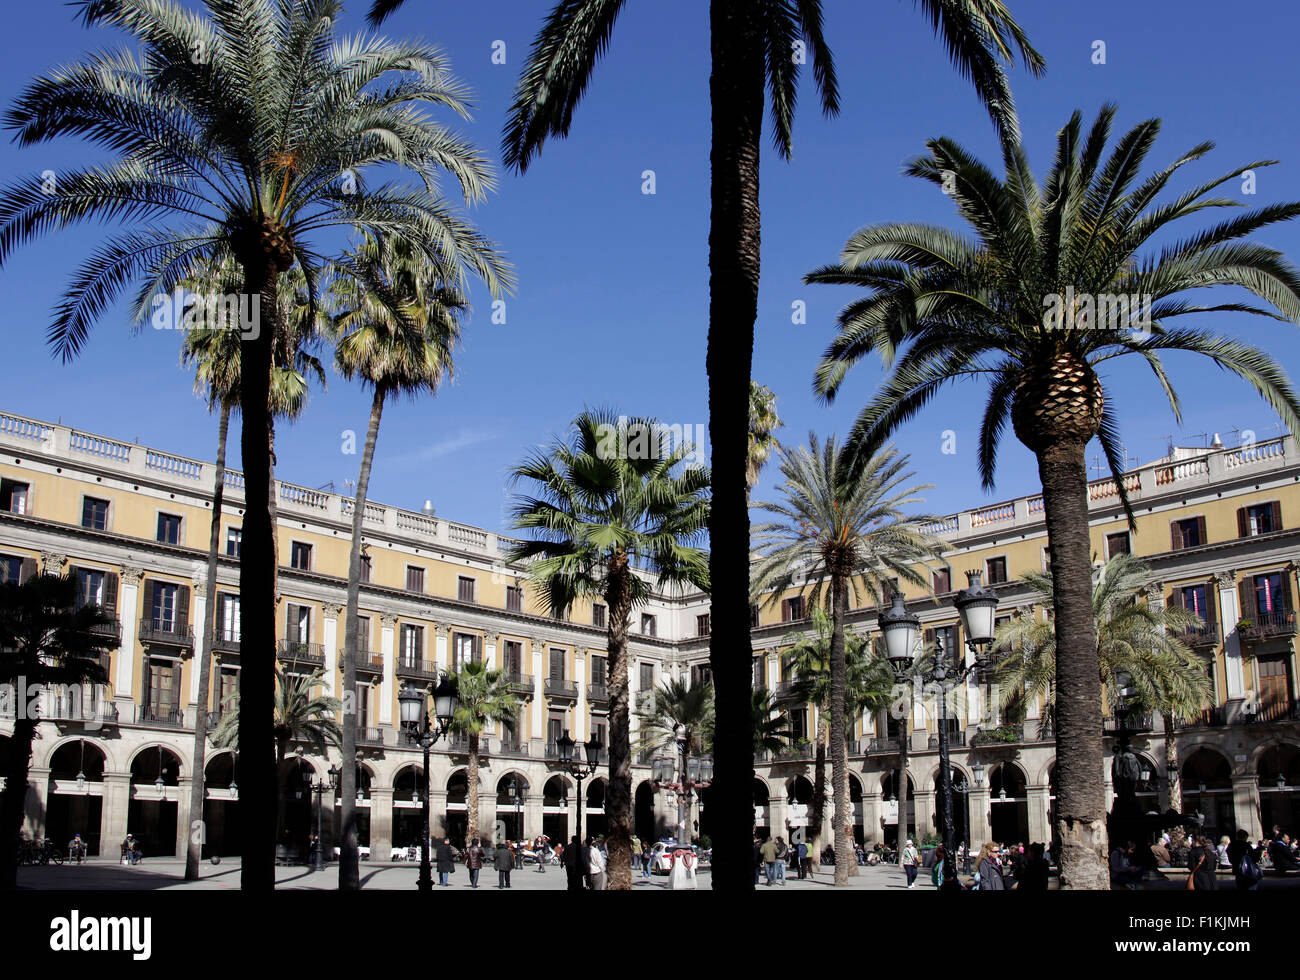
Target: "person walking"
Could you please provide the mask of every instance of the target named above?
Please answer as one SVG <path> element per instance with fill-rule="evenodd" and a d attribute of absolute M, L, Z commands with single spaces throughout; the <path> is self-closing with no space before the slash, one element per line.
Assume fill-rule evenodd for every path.
<path fill-rule="evenodd" d="M 439 878 L 439 886 L 448 886 L 448 875 L 454 873 L 456 852 L 450 843 L 449 838 L 445 838 L 437 845 L 436 854 L 436 868 Z"/>
<path fill-rule="evenodd" d="M 547 844 L 548 840 L 544 834 L 535 839 L 533 847 L 537 869 L 537 873 L 545 873 L 548 854 L 547 855 L 548 848 Z"/>
<path fill-rule="evenodd" d="M 634 871 L 641 871 L 643 867 L 643 862 L 644 848 L 638 836 L 633 835 L 631 840 L 632 858 L 632 867 Z"/>
<path fill-rule="evenodd" d="M 782 837 L 776 837 L 776 860 L 775 864 L 776 878 L 784 888 L 786 884 L 786 870 L 790 849 L 784 841 Z"/>
<path fill-rule="evenodd" d="M 763 863 L 766 877 L 766 886 L 772 886 L 776 874 L 777 847 L 775 841 L 769 836 L 759 848 L 761 859 Z"/>
<path fill-rule="evenodd" d="M 906 875 L 907 883 L 906 887 L 910 889 L 914 887 L 919 869 L 920 855 L 912 840 L 907 839 L 900 860 Z"/>
<path fill-rule="evenodd" d="M 1263 847 L 1251 847 L 1247 829 L 1238 829 L 1235 839 L 1228 845 L 1227 854 L 1234 873 L 1236 888 L 1240 890 L 1258 890 L 1263 874 L 1259 861 L 1263 851 Z"/>
<path fill-rule="evenodd" d="M 591 890 L 605 890 L 606 880 L 607 857 L 602 845 L 602 839 L 598 838 L 594 839 L 589 838 L 587 858 L 590 870 L 588 880 Z"/>
<path fill-rule="evenodd" d="M 1216 866 L 1218 857 L 1212 844 L 1202 835 L 1198 835 L 1189 853 L 1187 866 L 1190 872 L 1187 888 L 1191 890 L 1217 890 Z"/>
<path fill-rule="evenodd" d="M 501 846 L 497 847 L 493 859 L 493 865 L 498 874 L 498 889 L 511 888 L 510 879 L 511 871 L 514 866 L 515 856 L 512 848 L 508 842 L 503 842 Z"/>
<path fill-rule="evenodd" d="M 1028 855 L 1022 866 L 1015 890 L 1024 891 L 1048 891 L 1049 866 L 1045 856 L 1045 849 L 1042 843 L 1031 843 L 1028 850 Z"/>
<path fill-rule="evenodd" d="M 473 838 L 467 851 L 465 861 L 469 874 L 471 888 L 478 888 L 479 874 L 483 866 L 484 860 L 486 855 L 479 838 Z"/>
<path fill-rule="evenodd" d="M 575 833 L 570 844 L 563 852 L 563 862 L 566 870 L 568 890 L 584 891 L 586 878 L 590 873 L 590 867 L 579 837 Z"/>
<path fill-rule="evenodd" d="M 977 874 L 979 878 L 978 890 L 1005 890 L 1005 884 L 998 855 L 999 851 L 997 843 L 987 842 L 981 849 L 977 866 Z"/>
<path fill-rule="evenodd" d="M 796 853 L 799 864 L 799 879 L 808 879 L 812 877 L 811 856 L 811 852 L 806 841 L 801 840 L 797 846 Z"/>

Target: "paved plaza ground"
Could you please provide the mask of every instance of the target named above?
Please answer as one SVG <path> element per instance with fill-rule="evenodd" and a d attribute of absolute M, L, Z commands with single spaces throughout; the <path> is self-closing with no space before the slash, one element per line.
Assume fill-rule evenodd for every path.
<path fill-rule="evenodd" d="M 204 861 L 199 881 L 187 882 L 183 879 L 184 861 L 178 858 L 147 859 L 140 865 L 126 868 L 115 861 L 92 859 L 83 865 L 25 866 L 18 869 L 19 889 L 42 890 L 142 891 L 157 890 L 239 891 L 240 865 L 238 858 L 223 860 L 218 866 Z M 364 863 L 361 867 L 362 890 L 415 890 L 419 865 Z M 320 874 L 301 867 L 278 867 L 275 871 L 278 889 L 330 891 L 337 888 L 337 866 L 330 864 Z M 859 874 L 849 879 L 849 889 L 866 891 L 905 890 L 905 874 L 895 865 L 858 868 Z M 530 867 L 512 872 L 512 891 L 562 891 L 567 887 L 563 868 L 549 867 L 543 874 Z M 758 892 L 833 890 L 833 869 L 828 865 L 810 879 L 802 880 L 791 874 L 785 886 L 759 884 Z M 1177 890 L 1185 887 L 1185 875 L 1170 874 L 1144 883 L 1142 890 Z M 634 891 L 669 891 L 669 877 L 659 874 L 648 880 L 637 875 Z M 1267 876 L 1261 884 L 1261 890 L 1293 889 L 1300 886 L 1300 878 Z M 447 890 L 469 888 L 469 874 L 462 865 L 450 878 Z M 496 891 L 497 872 L 485 867 L 480 876 L 480 891 Z M 928 870 L 919 875 L 914 891 L 933 891 Z M 697 888 L 710 889 L 710 871 L 705 867 L 697 877 Z M 1232 877 L 1221 878 L 1219 888 L 1233 890 Z M 1058 881 L 1053 876 L 1049 887 L 1055 890 Z"/>

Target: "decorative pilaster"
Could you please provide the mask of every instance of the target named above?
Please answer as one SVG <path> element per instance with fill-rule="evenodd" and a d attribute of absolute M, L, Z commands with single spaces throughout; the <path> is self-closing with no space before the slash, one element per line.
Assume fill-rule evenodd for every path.
<path fill-rule="evenodd" d="M 1220 613 L 1225 642 L 1225 673 L 1228 700 L 1242 699 L 1245 694 L 1240 635 L 1237 629 L 1240 613 L 1235 570 L 1224 570 L 1214 574 L 1214 584 L 1218 593 Z"/>
<path fill-rule="evenodd" d="M 133 701 L 134 670 L 137 656 L 136 652 L 139 608 L 139 585 L 144 573 L 142 569 L 134 566 L 121 566 L 119 579 L 120 583 L 119 614 L 121 625 L 121 645 L 118 651 L 116 676 L 114 680 L 114 700 Z"/>
<path fill-rule="evenodd" d="M 62 575 L 64 566 L 68 560 L 67 555 L 55 552 L 42 552 L 43 571 L 45 574 Z"/>
<path fill-rule="evenodd" d="M 380 691 L 379 712 L 379 725 L 391 725 L 395 682 L 395 658 L 394 654 L 395 632 L 398 616 L 391 614 L 381 614 L 381 653 L 383 660 L 383 667 Z"/>

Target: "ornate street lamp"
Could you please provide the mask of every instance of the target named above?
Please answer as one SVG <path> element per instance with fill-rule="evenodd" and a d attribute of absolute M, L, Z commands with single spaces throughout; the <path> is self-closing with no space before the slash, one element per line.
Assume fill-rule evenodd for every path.
<path fill-rule="evenodd" d="M 322 806 L 322 797 L 326 787 L 333 792 L 337 791 L 342 770 L 336 766 L 332 765 L 327 771 L 325 780 L 314 779 L 310 771 L 303 774 L 304 789 L 314 796 L 316 816 L 316 846 L 311 855 L 313 872 L 323 871 Z M 299 754 L 301 758 L 301 748 Z"/>
<path fill-rule="evenodd" d="M 593 733 L 587 742 L 583 744 L 585 759 L 574 757 L 574 747 L 578 744 L 570 737 L 567 728 L 556 742 L 559 767 L 573 777 L 577 784 L 577 816 L 576 831 L 580 845 L 583 840 L 582 817 L 583 800 L 582 781 L 594 773 L 599 767 L 602 744 Z"/>
<path fill-rule="evenodd" d="M 711 784 L 713 773 L 712 756 L 688 756 L 688 743 L 686 738 L 676 738 L 678 758 L 659 756 L 652 760 L 652 786 L 656 789 L 666 789 L 672 794 L 678 807 L 677 840 L 682 843 L 690 844 L 686 826 L 695 790 L 707 788 Z"/>
<path fill-rule="evenodd" d="M 879 626 L 884 636 L 887 658 L 897 674 L 903 674 L 911 667 L 915 660 L 917 646 L 920 634 L 920 619 L 914 614 L 907 612 L 902 594 L 895 591 L 890 609 L 879 617 Z"/>
<path fill-rule="evenodd" d="M 421 891 L 431 891 L 433 886 L 429 852 L 430 830 L 430 750 L 439 739 L 448 733 L 457 701 L 457 691 L 455 685 L 445 673 L 433 693 L 435 727 L 431 722 L 427 701 L 429 692 L 406 687 L 398 695 L 401 724 L 401 730 L 410 744 L 419 745 L 423 750 L 423 768 L 425 783 L 422 806 L 421 864 L 417 887 Z M 362 798 L 361 786 L 358 781 L 358 799 Z"/>

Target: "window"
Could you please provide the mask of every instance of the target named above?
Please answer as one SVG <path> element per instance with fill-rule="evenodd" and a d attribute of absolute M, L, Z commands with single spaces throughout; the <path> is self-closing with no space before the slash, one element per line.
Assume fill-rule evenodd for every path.
<path fill-rule="evenodd" d="M 758 604 L 751 604 L 750 609 L 750 624 L 751 628 L 757 628 L 761 625 L 760 608 Z"/>
<path fill-rule="evenodd" d="M 360 576 L 359 581 L 365 583 L 370 583 L 372 579 L 372 561 L 371 556 L 367 554 L 363 554 L 360 559 Z"/>
<path fill-rule="evenodd" d="M 174 720 L 177 713 L 180 664 L 175 661 L 155 658 L 151 656 L 146 658 L 143 682 L 143 692 L 146 711 L 151 719 Z"/>
<path fill-rule="evenodd" d="M 710 633 L 710 613 L 696 615 L 696 636 L 708 636 Z"/>
<path fill-rule="evenodd" d="M 782 620 L 788 622 L 805 618 L 805 604 L 803 596 L 796 596 L 782 600 Z"/>
<path fill-rule="evenodd" d="M 300 542 L 291 542 L 291 567 L 301 570 L 310 570 L 311 565 L 312 545 Z"/>
<path fill-rule="evenodd" d="M 951 570 L 948 568 L 943 568 L 932 571 L 932 589 L 935 594 L 942 594 L 952 591 L 951 582 Z"/>
<path fill-rule="evenodd" d="M 0 510 L 6 511 L 17 514 L 29 514 L 29 496 L 30 488 L 29 484 L 6 479 L 0 481 Z"/>
<path fill-rule="evenodd" d="M 238 595 L 224 594 L 219 597 L 219 622 L 220 639 L 229 642 L 239 642 L 240 636 L 240 599 Z"/>
<path fill-rule="evenodd" d="M 311 636 L 311 607 L 292 603 L 288 603 L 286 617 L 286 639 L 299 643 L 309 643 Z"/>
<path fill-rule="evenodd" d="M 1047 574 L 1051 569 L 1051 555 L 1049 546 L 1042 549 L 1042 571 Z"/>
<path fill-rule="evenodd" d="M 607 726 L 603 716 L 599 718 L 592 716 L 591 735 L 597 744 L 603 747 L 608 745 Z"/>
<path fill-rule="evenodd" d="M 565 721 L 565 714 L 561 712 L 548 715 L 547 724 L 547 741 L 549 746 L 554 746 L 562 736 L 567 727 Z"/>
<path fill-rule="evenodd" d="M 606 626 L 606 608 L 603 604 L 597 603 L 593 603 L 592 612 L 592 623 L 594 627 L 603 628 Z"/>
<path fill-rule="evenodd" d="M 371 697 L 372 685 L 367 682 L 358 682 L 356 689 L 357 726 L 359 735 L 365 732 L 369 727 L 369 708 Z M 360 785 L 360 780 L 358 780 L 358 788 Z"/>
<path fill-rule="evenodd" d="M 934 644 L 942 649 L 949 659 L 955 652 L 960 660 L 963 652 L 956 649 L 957 636 L 955 626 L 945 626 L 931 629 L 925 631 L 925 640 L 927 645 Z"/>
<path fill-rule="evenodd" d="M 157 523 L 157 541 L 175 545 L 180 545 L 181 517 L 174 515 L 159 513 Z"/>
<path fill-rule="evenodd" d="M 419 625 L 405 624 L 401 627 L 401 654 L 403 667 L 414 668 L 420 666 L 423 660 L 423 627 Z"/>
<path fill-rule="evenodd" d="M 458 597 L 459 601 L 472 603 L 476 601 L 475 594 L 475 588 L 476 582 L 474 578 L 463 576 L 458 576 Z"/>
<path fill-rule="evenodd" d="M 460 667 L 469 662 L 479 662 L 481 658 L 481 637 L 472 634 L 456 633 L 453 637 L 454 661 L 454 669 L 459 670 Z"/>
<path fill-rule="evenodd" d="M 557 681 L 561 681 L 565 679 L 565 672 L 566 651 L 558 648 L 551 648 L 549 652 L 549 676 L 551 680 Z"/>
<path fill-rule="evenodd" d="M 357 636 L 356 641 L 358 653 L 367 654 L 370 648 L 369 646 L 371 629 L 371 620 L 369 616 L 359 616 L 357 618 Z"/>
<path fill-rule="evenodd" d="M 220 670 L 218 687 L 217 704 L 218 713 L 223 713 L 233 707 L 238 690 L 239 673 L 237 668 L 229 667 L 223 665 Z"/>
<path fill-rule="evenodd" d="M 227 529 L 226 544 L 226 555 L 229 557 L 239 558 L 241 553 L 242 541 L 242 528 L 232 528 Z"/>
<path fill-rule="evenodd" d="M 84 497 L 83 501 L 82 526 L 94 530 L 107 530 L 109 505 L 109 501 L 90 497 Z"/>
<path fill-rule="evenodd" d="M 1280 571 L 1253 576 L 1253 594 L 1255 610 L 1262 621 L 1279 613 L 1289 612 L 1290 603 L 1282 576 Z"/>
<path fill-rule="evenodd" d="M 690 687 L 696 687 L 706 685 L 711 683 L 711 666 L 707 664 L 697 664 L 690 667 Z"/>
<path fill-rule="evenodd" d="M 103 605 L 105 596 L 105 575 L 102 571 L 78 568 L 76 572 L 78 587 L 77 604 L 78 608 L 94 605 Z"/>
<path fill-rule="evenodd" d="M 1007 581 L 1006 557 L 1004 557 L 986 559 L 986 578 L 987 584 L 1003 583 Z"/>
<path fill-rule="evenodd" d="M 503 666 L 508 677 L 520 677 L 523 673 L 523 658 L 522 645 L 519 641 L 504 641 Z"/>
<path fill-rule="evenodd" d="M 1204 517 L 1197 516 L 1171 522 L 1171 550 L 1178 550 L 1207 544 L 1205 521 Z"/>
<path fill-rule="evenodd" d="M 177 623 L 179 610 L 177 601 L 179 589 L 177 585 L 164 583 L 153 583 L 151 607 L 151 615 L 153 627 L 161 631 L 171 631 Z"/>
<path fill-rule="evenodd" d="M 1282 529 L 1280 502 L 1273 501 L 1239 509 L 1237 513 L 1238 523 L 1238 535 L 1242 537 L 1253 536 L 1271 533 Z"/>
<path fill-rule="evenodd" d="M 411 592 L 424 593 L 424 569 L 418 566 L 408 565 L 406 569 L 406 590 Z"/>
<path fill-rule="evenodd" d="M 641 619 L 641 634 L 652 637 L 657 636 L 657 628 L 656 617 L 651 614 L 642 614 Z"/>
<path fill-rule="evenodd" d="M 1178 592 L 1178 597 L 1181 601 L 1181 607 L 1208 622 L 1213 619 L 1208 600 L 1208 590 L 1205 584 L 1182 587 Z"/>
<path fill-rule="evenodd" d="M 518 613 L 522 612 L 522 599 L 523 591 L 522 587 L 516 586 L 507 586 L 506 591 L 506 608 L 508 612 Z"/>
<path fill-rule="evenodd" d="M 752 658 L 752 683 L 755 688 L 764 688 L 766 685 L 765 681 L 764 660 L 763 656 L 756 656 Z"/>
<path fill-rule="evenodd" d="M 808 727 L 807 708 L 798 707 L 790 710 L 788 716 L 792 742 L 799 742 L 806 741 L 808 737 Z"/>
<path fill-rule="evenodd" d="M 591 659 L 591 682 L 592 686 L 602 688 L 606 687 L 608 682 L 607 673 L 607 658 L 600 656 L 593 656 Z"/>
<path fill-rule="evenodd" d="M 649 692 L 653 690 L 654 686 L 654 671 L 653 664 L 648 662 L 643 662 L 639 664 L 639 689 L 643 692 Z"/>
<path fill-rule="evenodd" d="M 0 555 L 0 584 L 11 582 L 17 583 L 23 580 L 22 574 L 23 558 L 15 556 Z"/>
<path fill-rule="evenodd" d="M 1129 532 L 1124 531 L 1106 535 L 1106 552 L 1108 558 L 1112 558 L 1117 555 L 1126 554 L 1130 554 L 1130 537 Z"/>

